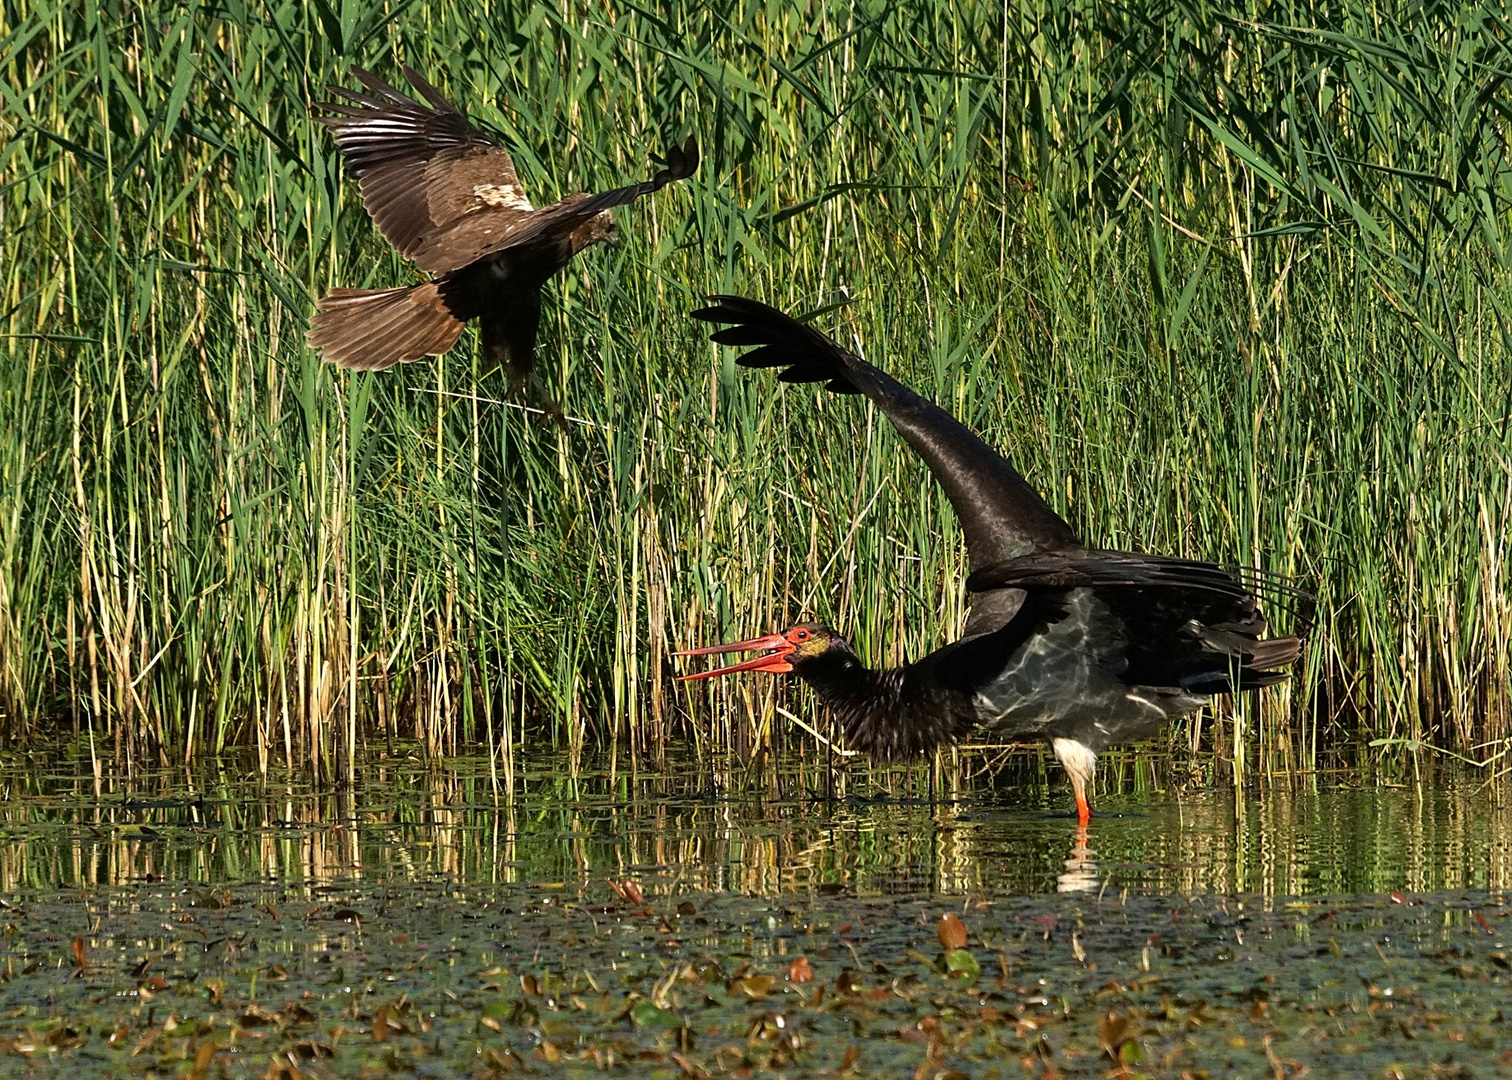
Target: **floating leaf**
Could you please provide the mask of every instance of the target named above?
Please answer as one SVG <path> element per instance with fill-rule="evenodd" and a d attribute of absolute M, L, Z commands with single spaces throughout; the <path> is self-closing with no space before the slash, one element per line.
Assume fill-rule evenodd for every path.
<path fill-rule="evenodd" d="M 971 952 L 963 947 L 949 950 L 944 956 L 943 963 L 944 972 L 948 977 L 964 980 L 975 980 L 981 975 L 980 966 Z"/>
<path fill-rule="evenodd" d="M 755 999 L 765 997 L 772 989 L 776 981 L 775 977 L 770 975 L 746 975 L 730 981 L 727 988 L 730 994 L 742 994 L 749 998 Z"/>
<path fill-rule="evenodd" d="M 190 1080 L 205 1080 L 211 1063 L 216 1053 L 222 1047 L 219 1043 L 207 1040 L 199 1045 L 196 1050 L 193 1064 L 189 1073 Z"/>
<path fill-rule="evenodd" d="M 44 1041 L 46 1045 L 54 1049 L 63 1049 L 76 1046 L 83 1042 L 83 1036 L 73 1027 L 63 1025 L 52 1030 L 45 1037 Z"/>
<path fill-rule="evenodd" d="M 277 1020 L 277 1016 L 255 1004 L 248 1004 L 238 1019 L 238 1023 L 245 1028 L 257 1027 L 273 1023 Z"/>
<path fill-rule="evenodd" d="M 807 983 L 813 981 L 814 975 L 811 965 L 805 956 L 799 956 L 789 964 L 788 979 L 795 983 Z"/>
<path fill-rule="evenodd" d="M 1129 1018 L 1115 1010 L 1111 1010 L 1100 1019 L 1098 1027 L 1098 1039 L 1103 1051 L 1111 1058 L 1117 1059 L 1119 1049 L 1131 1036 L 1131 1028 Z"/>
<path fill-rule="evenodd" d="M 940 944 L 947 952 L 964 948 L 968 940 L 968 932 L 961 919 L 952 913 L 946 913 L 938 922 L 937 933 Z"/>
<path fill-rule="evenodd" d="M 642 999 L 635 1002 L 630 1011 L 631 1020 L 639 1027 L 650 1028 L 674 1028 L 682 1026 L 682 1019 L 671 1011 L 660 1007 L 648 999 Z"/>

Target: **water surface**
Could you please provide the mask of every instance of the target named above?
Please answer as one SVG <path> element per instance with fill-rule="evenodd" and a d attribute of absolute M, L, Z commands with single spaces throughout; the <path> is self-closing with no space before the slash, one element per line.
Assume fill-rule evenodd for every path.
<path fill-rule="evenodd" d="M 565 760 L 537 762 L 507 789 L 484 761 L 461 760 L 428 767 L 412 760 L 374 760 L 351 790 L 246 775 L 230 766 L 149 773 L 97 786 L 82 766 L 12 760 L 0 766 L 0 888 L 127 884 L 163 878 L 208 884 L 265 881 L 317 885 L 345 879 L 477 883 L 579 883 L 599 877 L 634 875 L 648 887 L 772 896 L 841 889 L 859 895 L 956 894 L 985 889 L 1000 895 L 1048 893 L 1078 887 L 1160 893 L 1250 893 L 1283 896 L 1502 887 L 1512 883 L 1512 812 L 1503 782 L 1445 768 L 1402 783 L 1345 772 L 1233 788 L 1169 783 L 1098 794 L 1088 835 L 1079 836 L 1059 774 L 1027 755 L 996 774 L 932 784 L 917 773 L 872 772 L 854 766 L 840 776 L 796 760 L 755 770 L 737 763 L 682 761 L 651 770 L 614 761 L 572 771 Z"/>
<path fill-rule="evenodd" d="M 0 761 L 0 1076 L 236 1078 L 594 1076 L 1154 1077 L 1455 1076 L 1492 1074 L 1512 1059 L 1507 880 L 1512 821 L 1499 787 L 1471 775 L 1439 771 L 1406 785 L 1352 773 L 1231 789 L 1168 781 L 1151 769 L 1099 794 L 1091 828 L 1079 831 L 1059 776 L 1028 755 L 989 775 L 831 772 L 803 760 L 762 767 L 690 761 L 658 768 L 540 762 L 506 787 L 486 762 L 369 761 L 351 790 L 243 775 L 230 763 L 102 781 L 68 762 Z"/>

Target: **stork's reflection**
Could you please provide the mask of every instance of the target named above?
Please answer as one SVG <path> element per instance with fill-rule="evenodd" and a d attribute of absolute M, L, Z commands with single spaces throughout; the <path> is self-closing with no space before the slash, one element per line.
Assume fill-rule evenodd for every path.
<path fill-rule="evenodd" d="M 1065 871 L 1057 876 L 1057 892 L 1064 893 L 1089 892 L 1098 887 L 1099 882 L 1097 863 L 1093 857 L 1095 853 L 1088 847 L 1089 825 L 1083 821 L 1076 830 L 1070 856 L 1064 863 Z"/>

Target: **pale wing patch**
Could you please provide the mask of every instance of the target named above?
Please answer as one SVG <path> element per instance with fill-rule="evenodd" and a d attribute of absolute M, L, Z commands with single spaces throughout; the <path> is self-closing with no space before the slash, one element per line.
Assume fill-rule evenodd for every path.
<path fill-rule="evenodd" d="M 523 211 L 531 211 L 535 209 L 517 185 L 479 184 L 473 186 L 474 208 L 491 207 Z"/>

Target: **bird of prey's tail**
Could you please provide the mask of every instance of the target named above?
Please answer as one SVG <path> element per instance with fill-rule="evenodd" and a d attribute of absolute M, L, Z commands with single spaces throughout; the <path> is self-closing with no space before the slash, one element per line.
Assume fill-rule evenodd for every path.
<path fill-rule="evenodd" d="M 397 288 L 374 290 L 336 288 L 320 300 L 310 324 L 307 342 L 326 360 L 346 369 L 377 370 L 447 352 L 455 343 L 466 323 L 449 306 L 441 281 Z"/>

